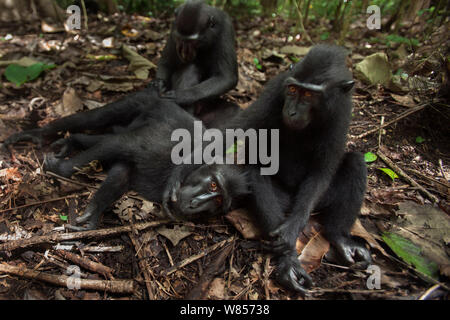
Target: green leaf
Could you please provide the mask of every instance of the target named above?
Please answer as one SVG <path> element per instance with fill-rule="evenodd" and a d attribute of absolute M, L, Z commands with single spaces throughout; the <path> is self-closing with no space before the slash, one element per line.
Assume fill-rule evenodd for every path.
<path fill-rule="evenodd" d="M 389 47 L 391 42 L 398 43 L 404 43 L 413 46 L 417 46 L 419 45 L 419 41 L 417 39 L 413 38 L 409 39 L 396 34 L 390 34 L 392 35 L 388 35 L 385 39 L 387 45 L 388 45 Z"/>
<path fill-rule="evenodd" d="M 377 158 L 377 157 L 374 153 L 370 152 L 367 152 L 364 156 L 365 162 L 368 163 L 374 162 Z"/>
<path fill-rule="evenodd" d="M 21 66 L 17 64 L 11 64 L 6 68 L 5 72 L 5 76 L 9 81 L 14 83 L 18 86 L 35 79 L 45 70 L 54 68 L 56 65 L 47 65 L 39 62 L 26 67 Z"/>
<path fill-rule="evenodd" d="M 399 178 L 397 174 L 395 172 L 388 168 L 377 168 L 382 171 L 390 177 L 394 182 L 395 178 Z"/>
<path fill-rule="evenodd" d="M 422 249 L 407 239 L 406 239 L 395 233 L 386 232 L 382 234 L 382 237 L 385 242 L 392 250 L 398 256 L 403 260 L 409 264 L 415 267 L 416 270 L 432 278 L 437 279 L 438 273 L 438 265 L 432 261 L 425 258 L 422 254 Z"/>
<path fill-rule="evenodd" d="M 297 63 L 301 60 L 297 57 L 292 55 L 288 57 L 290 58 L 289 59 L 294 63 Z"/>
<path fill-rule="evenodd" d="M 258 70 L 261 70 L 262 69 L 262 65 L 260 64 L 259 59 L 255 58 L 253 60 L 255 65 Z"/>
<path fill-rule="evenodd" d="M 425 139 L 420 136 L 416 137 L 416 141 L 415 139 L 416 143 L 422 144 L 421 143 L 425 142 Z"/>
<path fill-rule="evenodd" d="M 62 215 L 60 215 L 60 219 L 63 221 L 68 221 L 68 216 Z"/>
<path fill-rule="evenodd" d="M 322 34 L 321 33 L 320 39 L 323 41 L 327 40 L 329 37 L 330 36 L 330 32 L 326 32 Z"/>

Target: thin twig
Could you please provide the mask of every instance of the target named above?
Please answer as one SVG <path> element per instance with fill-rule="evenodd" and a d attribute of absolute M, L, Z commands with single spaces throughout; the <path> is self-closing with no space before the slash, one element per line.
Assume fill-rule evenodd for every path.
<path fill-rule="evenodd" d="M 198 282 L 194 287 L 185 297 L 186 300 L 200 300 L 205 299 L 208 291 L 214 278 L 219 274 L 225 264 L 225 261 L 233 249 L 233 243 L 228 244 L 220 251 L 211 258 L 211 261 L 203 272 Z"/>
<path fill-rule="evenodd" d="M 86 31 L 88 31 L 88 19 L 86 7 L 85 2 L 84 0 L 81 0 L 81 2 L 84 18 L 84 23 Z"/>
<path fill-rule="evenodd" d="M 361 289 L 317 289 L 308 291 L 312 294 L 331 293 L 347 293 L 366 294 L 381 293 L 386 291 L 387 290 L 383 290 L 375 289 L 377 290 L 371 289 L 365 289 L 367 290 Z"/>
<path fill-rule="evenodd" d="M 375 133 L 379 130 L 399 121 L 400 120 L 412 114 L 421 110 L 426 106 L 429 104 L 427 103 L 426 103 L 406 111 L 401 114 L 396 118 L 390 121 L 389 121 L 382 125 L 370 130 L 363 133 L 353 138 L 357 139 L 360 139 L 369 135 Z"/>
<path fill-rule="evenodd" d="M 413 179 L 408 175 L 398 166 L 394 163 L 384 154 L 380 151 L 377 151 L 377 155 L 390 167 L 400 176 L 404 178 L 410 184 L 415 187 L 430 199 L 433 203 L 437 203 L 439 201 L 438 198 L 433 195 L 420 185 Z"/>
<path fill-rule="evenodd" d="M 63 181 L 77 185 L 85 187 L 89 189 L 93 189 L 98 190 L 99 188 L 98 186 L 94 186 L 90 185 L 68 178 L 60 176 L 50 171 L 46 171 L 48 172 L 45 172 L 44 176 L 56 178 Z"/>
<path fill-rule="evenodd" d="M 24 208 L 37 205 L 41 205 L 46 203 L 58 201 L 67 199 L 72 198 L 74 198 L 82 196 L 86 196 L 90 194 L 92 192 L 84 192 L 86 193 L 76 194 L 70 195 L 62 197 L 50 199 L 48 200 L 35 202 L 20 206 L 2 210 L 0 210 L 0 213 L 2 213 L 10 211 Z"/>
<path fill-rule="evenodd" d="M 135 228 L 135 224 L 133 222 L 133 217 L 131 208 L 128 208 L 128 215 L 130 223 L 131 229 L 129 236 L 135 248 L 136 254 L 138 257 L 138 264 L 141 271 L 144 277 L 146 287 L 150 300 L 154 300 L 155 296 L 154 291 L 152 285 L 152 279 L 154 279 L 154 276 L 148 264 L 147 260 L 144 255 L 140 249 L 141 247 L 138 230 Z M 122 222 L 124 221 L 121 217 Z"/>
<path fill-rule="evenodd" d="M 435 183 L 440 185 L 446 188 L 450 188 L 450 184 L 446 181 L 440 181 L 435 178 L 431 176 L 426 175 L 419 171 L 414 169 L 408 168 L 406 168 L 406 170 L 415 174 L 419 176 L 424 179 L 428 180 L 432 183 Z"/>
<path fill-rule="evenodd" d="M 381 117 L 380 126 L 378 140 L 378 148 L 380 148 L 381 143 L 381 139 L 383 130 L 382 127 L 384 123 L 385 119 L 385 117 L 383 116 Z"/>
<path fill-rule="evenodd" d="M 298 23 L 300 31 L 306 40 L 307 41 L 312 44 L 314 44 L 314 43 L 308 34 L 304 26 L 303 21 L 303 15 L 300 8 L 298 1 L 299 0 L 295 1 L 294 2 L 294 3 L 296 7 L 299 18 Z"/>
<path fill-rule="evenodd" d="M 270 266 L 270 256 L 266 257 L 263 274 L 263 278 L 262 280 L 264 288 L 265 294 L 265 299 L 267 300 L 271 300 L 270 297 L 269 282 L 270 270 L 269 272 Z"/>
<path fill-rule="evenodd" d="M 438 161 L 441 172 L 442 175 L 445 180 L 446 182 L 447 180 L 447 178 L 444 170 L 443 165 L 442 159 L 439 159 Z"/>
<path fill-rule="evenodd" d="M 179 269 L 205 256 L 215 250 L 235 240 L 235 236 L 233 236 L 229 238 L 213 245 L 207 248 L 202 252 L 193 256 L 187 258 L 178 263 L 172 267 L 162 271 L 162 275 L 169 275 L 175 272 Z"/>

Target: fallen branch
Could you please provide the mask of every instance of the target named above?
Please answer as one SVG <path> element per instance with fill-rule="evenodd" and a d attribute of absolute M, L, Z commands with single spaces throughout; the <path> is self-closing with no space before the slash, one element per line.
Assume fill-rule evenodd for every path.
<path fill-rule="evenodd" d="M 13 266 L 6 264 L 0 264 L 0 272 L 1 272 L 31 279 L 47 282 L 58 286 L 71 288 L 74 284 L 79 289 L 85 290 L 86 289 L 116 293 L 134 293 L 134 285 L 133 280 L 94 280 L 82 279 L 61 275 L 54 275 L 32 270 L 22 267 Z"/>
<path fill-rule="evenodd" d="M 446 188 L 450 188 L 450 184 L 444 180 L 445 181 L 440 181 L 435 178 L 431 176 L 426 175 L 419 171 L 414 169 L 408 168 L 405 169 L 421 177 L 422 178 L 427 180 L 431 182 L 432 183 L 439 184 L 444 187 Z"/>
<path fill-rule="evenodd" d="M 439 201 L 438 198 L 433 195 L 420 185 L 413 179 L 408 175 L 399 167 L 394 163 L 385 155 L 380 151 L 377 151 L 377 155 L 390 167 L 400 176 L 404 178 L 410 184 L 415 187 L 431 200 L 433 203 L 437 203 Z"/>
<path fill-rule="evenodd" d="M 193 256 L 189 257 L 174 265 L 174 266 L 162 271 L 161 274 L 164 275 L 169 275 L 175 272 L 179 269 L 205 256 L 215 250 L 235 240 L 235 236 L 233 236 L 229 238 L 213 245 L 207 248 L 202 252 Z"/>
<path fill-rule="evenodd" d="M 61 257 L 67 260 L 71 261 L 79 266 L 83 267 L 83 268 L 99 274 L 106 275 L 111 279 L 112 277 L 113 269 L 106 266 L 100 263 L 92 261 L 86 257 L 83 257 L 79 255 L 69 252 L 61 250 L 55 250 L 56 254 Z"/>
<path fill-rule="evenodd" d="M 68 233 L 55 233 L 48 235 L 32 237 L 32 238 L 21 240 L 15 240 L 0 244 L 0 251 L 10 251 L 19 248 L 23 248 L 34 245 L 38 244 L 47 243 L 53 243 L 72 240 L 90 238 L 99 238 L 121 233 L 128 232 L 132 231 L 132 227 L 130 225 L 124 226 L 113 228 L 95 230 L 78 232 Z M 142 230 L 162 225 L 170 222 L 170 220 L 161 220 L 144 223 L 136 224 L 134 227 L 138 230 Z"/>
<path fill-rule="evenodd" d="M 107 253 L 105 252 L 112 253 L 119 252 L 123 250 L 125 246 L 119 245 L 117 246 L 91 246 L 83 247 L 82 250 L 85 253 Z M 72 245 L 66 247 L 63 245 L 57 245 L 52 248 L 56 250 L 60 250 L 71 251 L 76 246 Z"/>
<path fill-rule="evenodd" d="M 391 125 L 391 124 L 395 123 L 404 118 L 412 114 L 421 110 L 427 106 L 429 104 L 424 104 L 408 110 L 399 115 L 398 117 L 379 126 L 375 128 L 365 132 L 353 138 L 358 139 L 360 139 L 369 135 L 377 132 L 381 129 Z"/>

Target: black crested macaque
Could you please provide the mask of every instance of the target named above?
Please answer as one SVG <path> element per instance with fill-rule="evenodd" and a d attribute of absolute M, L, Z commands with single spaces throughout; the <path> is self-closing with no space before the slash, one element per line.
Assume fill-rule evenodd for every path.
<path fill-rule="evenodd" d="M 279 129 L 280 138 L 279 171 L 273 176 L 261 176 L 259 166 L 247 166 L 248 182 L 252 193 L 250 197 L 249 208 L 260 224 L 268 239 L 265 246 L 278 257 L 276 276 L 279 283 L 285 287 L 303 293 L 313 284 L 311 279 L 298 262 L 295 246 L 296 239 L 305 226 L 312 211 L 320 212 L 324 227 L 324 234 L 331 243 L 333 252 L 344 264 L 367 264 L 371 259 L 369 252 L 364 246 L 350 236 L 350 230 L 358 215 L 363 201 L 366 185 L 366 166 L 362 156 L 358 153 L 345 151 L 352 107 L 351 94 L 354 82 L 345 62 L 347 54 L 343 49 L 335 46 L 319 45 L 312 48 L 303 60 L 268 83 L 258 100 L 245 110 L 241 110 L 231 122 L 225 124 L 226 128 L 257 129 Z"/>
<path fill-rule="evenodd" d="M 188 1 L 176 10 L 176 18 L 169 39 L 159 62 L 156 77 L 147 89 L 127 96 L 122 99 L 97 109 L 79 113 L 56 120 L 43 127 L 16 133 L 7 138 L 3 144 L 7 146 L 22 141 L 32 141 L 40 146 L 44 138 L 56 136 L 59 132 L 81 132 L 85 130 L 100 130 L 114 128 L 116 132 L 135 129 L 143 124 L 140 116 L 146 109 L 151 109 L 162 100 L 171 99 L 201 119 L 207 127 L 215 127 L 226 119 L 231 117 L 240 109 L 236 104 L 219 99 L 214 99 L 225 93 L 236 85 L 238 77 L 237 62 L 235 47 L 234 29 L 228 15 L 224 12 L 199 1 Z M 155 99 L 153 92 L 156 86 L 162 99 Z M 145 94 L 149 95 L 148 103 L 144 104 L 140 102 Z"/>
<path fill-rule="evenodd" d="M 162 97 L 172 98 L 180 105 L 187 108 L 189 112 L 202 119 L 207 127 L 214 126 L 209 123 L 215 118 L 211 113 L 223 120 L 224 111 L 228 116 L 240 110 L 238 106 L 215 99 L 235 87 L 238 80 L 238 70 L 235 43 L 234 29 L 230 18 L 226 13 L 203 2 L 204 1 L 189 1 L 175 10 L 175 18 L 170 35 L 158 64 L 155 83 Z"/>
<path fill-rule="evenodd" d="M 196 166 L 194 170 L 186 176 L 178 179 L 179 185 L 176 193 L 170 195 L 170 201 L 163 196 L 163 207 L 171 214 L 177 218 L 183 220 L 190 220 L 194 218 L 208 218 L 214 215 L 225 214 L 231 210 L 241 207 L 250 193 L 246 172 L 241 167 L 221 164 L 212 164 L 208 165 Z M 166 188 L 165 193 L 170 192 Z M 170 177 L 175 177 L 175 174 Z"/>
<path fill-rule="evenodd" d="M 109 168 L 107 177 L 86 208 L 84 214 L 76 219 L 76 225 L 66 226 L 73 230 L 87 230 L 97 228 L 101 213 L 128 190 L 134 190 L 149 201 L 162 203 L 166 213 L 171 219 L 184 220 L 207 217 L 228 212 L 235 202 L 249 193 L 245 174 L 238 168 L 224 165 L 206 166 L 182 164 L 176 166 L 171 159 L 172 149 L 176 143 L 171 141 L 171 136 L 174 130 L 182 128 L 189 130 L 192 137 L 194 133 L 194 117 L 172 101 L 165 99 L 165 103 L 156 104 L 157 112 L 141 113 L 141 121 L 146 124 L 121 133 L 98 135 L 74 134 L 67 138 L 55 142 L 61 149 L 59 157 L 47 156 L 44 162 L 44 169 L 65 177 L 74 173 L 76 168 L 98 159 L 105 167 Z M 189 195 L 189 204 L 184 196 L 177 199 L 178 194 L 170 194 L 165 188 L 169 180 L 176 181 L 180 190 Z M 184 176 L 179 173 L 182 166 L 192 166 L 192 173 Z M 145 107 L 149 98 L 148 94 L 134 101 Z M 166 201 L 170 195 L 171 204 L 179 201 L 183 214 Z M 70 155 L 74 149 L 81 149 L 81 152 L 67 159 L 61 159 Z M 158 93 L 154 91 L 155 99 L 159 99 Z M 205 176 L 209 177 L 206 179 L 197 178 Z M 186 181 L 187 187 L 183 187 Z"/>

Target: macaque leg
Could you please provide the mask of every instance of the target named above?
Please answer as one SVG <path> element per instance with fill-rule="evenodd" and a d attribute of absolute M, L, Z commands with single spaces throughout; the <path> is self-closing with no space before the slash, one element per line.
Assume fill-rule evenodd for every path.
<path fill-rule="evenodd" d="M 324 227 L 324 236 L 330 241 L 332 248 L 330 255 L 333 259 L 348 265 L 354 264 L 356 262 L 369 263 L 371 259 L 369 251 L 361 244 L 350 236 L 350 230 L 360 212 L 366 187 L 367 170 L 364 160 L 360 154 L 354 152 L 350 152 L 345 155 L 337 172 L 328 190 L 323 198 L 326 199 L 318 209 L 321 213 L 321 217 Z"/>
<path fill-rule="evenodd" d="M 36 143 L 40 144 L 43 138 L 53 136 L 60 132 L 79 132 L 85 130 L 94 130 L 112 127 L 115 125 L 126 125 L 142 113 L 142 106 L 143 102 L 149 103 L 150 99 L 147 93 L 137 92 L 118 101 L 106 105 L 102 107 L 84 112 L 80 112 L 54 121 L 43 127 L 16 133 L 7 138 L 4 142 L 6 146 L 17 142 L 30 140 Z"/>
<path fill-rule="evenodd" d="M 55 154 L 55 158 L 63 158 L 69 156 L 75 149 L 84 150 L 90 148 L 99 143 L 103 140 L 109 137 L 110 139 L 113 135 L 97 135 L 77 134 L 73 134 L 66 138 L 62 138 L 58 140 L 51 144 L 52 149 L 60 149 L 59 153 Z"/>
<path fill-rule="evenodd" d="M 77 170 L 74 168 L 79 168 L 95 160 L 100 160 L 98 161 L 106 160 L 111 161 L 118 160 L 124 148 L 117 139 L 113 139 L 118 135 L 111 135 L 111 139 L 106 140 L 102 140 L 88 149 L 81 152 L 73 157 L 66 160 L 58 158 L 52 155 L 48 155 L 45 160 L 44 165 L 45 170 L 53 172 L 64 177 L 69 177 Z"/>
<path fill-rule="evenodd" d="M 101 185 L 98 191 L 94 195 L 92 199 L 87 206 L 84 214 L 76 219 L 76 226 L 68 225 L 66 227 L 72 230 L 79 231 L 96 229 L 100 220 L 101 215 L 112 203 L 120 198 L 129 188 L 130 170 L 127 165 L 120 163 L 116 163 L 111 167 L 105 180 Z"/>

